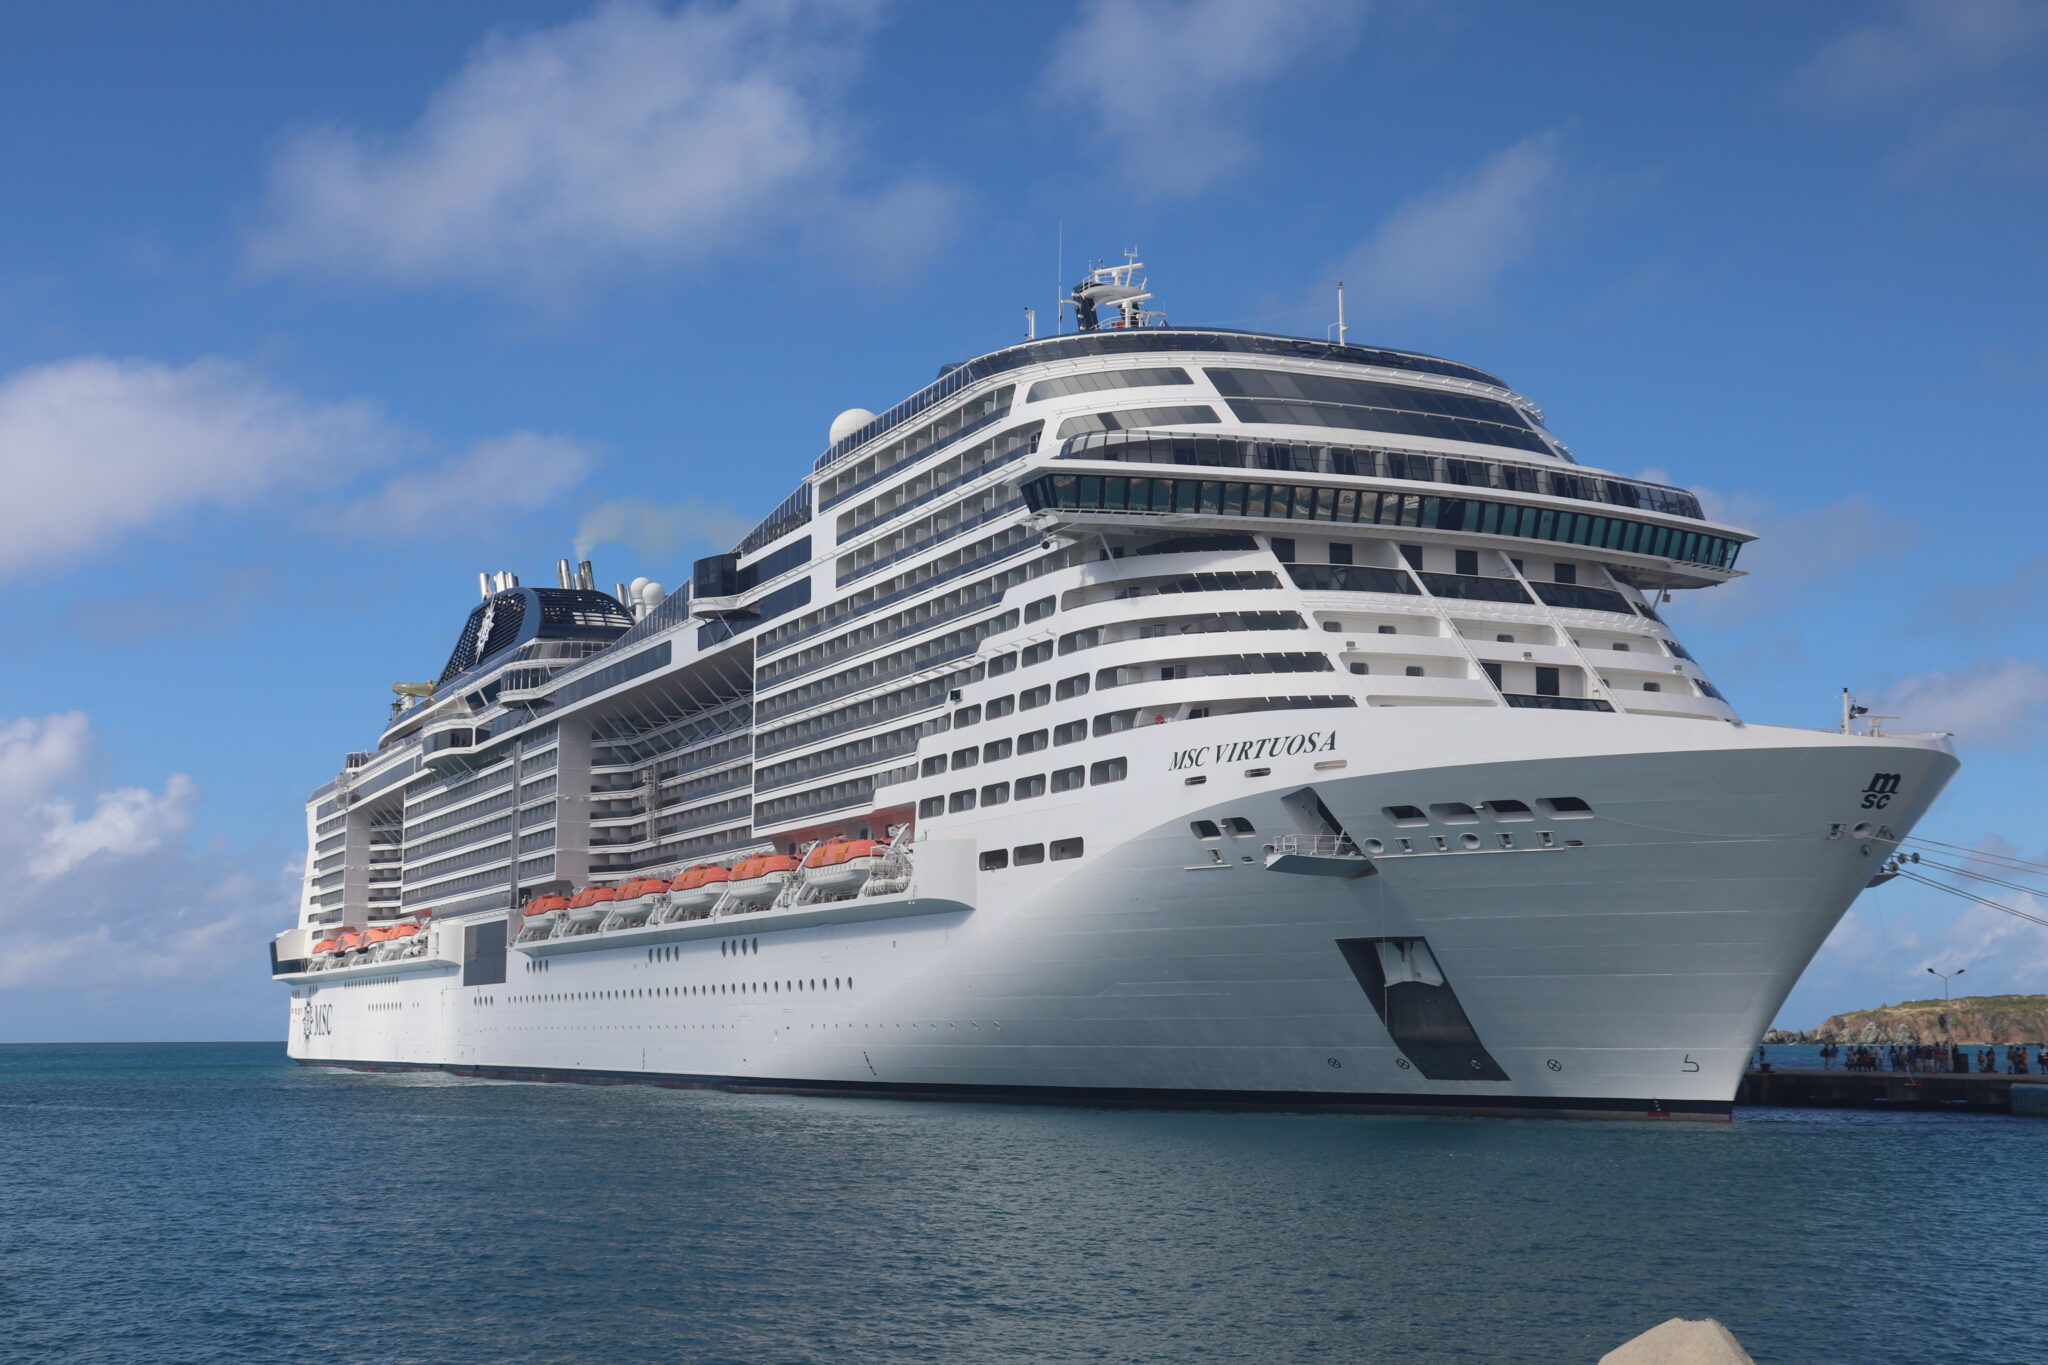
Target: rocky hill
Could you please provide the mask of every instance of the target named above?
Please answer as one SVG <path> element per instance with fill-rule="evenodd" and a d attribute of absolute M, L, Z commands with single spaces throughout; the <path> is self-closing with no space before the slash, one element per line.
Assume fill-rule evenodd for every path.
<path fill-rule="evenodd" d="M 1831 1016 L 1809 1032 L 1771 1030 L 1763 1040 L 1768 1043 L 1933 1044 L 1948 1042 L 1983 1045 L 2048 1043 L 2048 995 L 2003 995 L 1959 998 L 1946 1003 L 1938 999 L 1909 1002 Z"/>

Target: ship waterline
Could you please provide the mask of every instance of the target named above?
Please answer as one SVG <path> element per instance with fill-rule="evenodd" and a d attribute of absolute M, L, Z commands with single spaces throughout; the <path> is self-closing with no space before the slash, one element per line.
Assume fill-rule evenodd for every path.
<path fill-rule="evenodd" d="M 1658 597 L 1727 581 L 1747 532 L 1706 521 L 1689 496 L 1576 464 L 1528 402 L 1483 372 L 1406 353 L 1144 325 L 1030 344 L 972 362 L 880 418 L 848 413 L 806 484 L 733 552 L 698 562 L 686 589 L 597 592 L 586 565 L 538 591 L 496 577 L 435 684 L 408 685 L 380 743 L 312 797 L 301 922 L 273 945 L 274 974 L 292 989 L 291 1055 L 308 1064 L 442 1069 L 509 1077 L 1058 1102 L 1697 1118 L 1726 1116 L 1746 1057 L 1816 949 L 1957 767 L 1946 737 L 1800 730 L 1743 723 L 1661 619 Z"/>

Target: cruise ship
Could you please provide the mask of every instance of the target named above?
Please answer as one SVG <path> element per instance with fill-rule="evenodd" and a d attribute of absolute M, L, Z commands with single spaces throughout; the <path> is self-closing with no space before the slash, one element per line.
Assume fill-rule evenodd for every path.
<path fill-rule="evenodd" d="M 696 560 L 674 591 L 643 578 L 602 592 L 587 561 L 558 561 L 551 586 L 489 573 L 437 677 L 397 684 L 385 730 L 312 795 L 299 922 L 272 942 L 272 977 L 290 987 L 289 1053 L 306 1065 L 828 1095 L 1225 1108 L 1725 1119 L 1749 1053 L 1818 947 L 1957 768 L 1947 736 L 1778 727 L 1744 721 L 1664 619 L 1671 599 L 1734 579 L 1747 531 L 1709 519 L 1692 493 L 1579 463 L 1532 401 L 1486 370 L 1405 350 L 1166 323 L 1133 260 L 1091 271 L 1073 291 L 1072 326 L 955 365 L 885 412 L 843 412 L 803 482 L 731 550 Z"/>

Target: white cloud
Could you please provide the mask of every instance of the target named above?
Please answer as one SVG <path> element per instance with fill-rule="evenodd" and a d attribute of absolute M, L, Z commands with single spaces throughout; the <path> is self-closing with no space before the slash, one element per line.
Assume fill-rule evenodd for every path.
<path fill-rule="evenodd" d="M 90 816 L 79 820 L 72 801 L 53 801 L 36 812 L 48 820 L 40 846 L 27 863 L 30 877 L 46 882 L 74 870 L 101 855 L 122 859 L 159 848 L 166 838 L 187 828 L 198 789 L 186 774 L 171 774 L 161 795 L 135 786 L 99 793 Z"/>
<path fill-rule="evenodd" d="M 198 790 L 186 774 L 171 774 L 160 794 L 130 785 L 97 793 L 90 815 L 79 817 L 77 803 L 63 792 L 83 780 L 91 764 L 93 745 L 89 719 L 80 711 L 37 718 L 18 718 L 0 726 L 0 845 L 9 864 L 25 868 L 31 883 L 48 883 L 96 860 L 119 860 L 154 851 L 188 827 Z"/>
<path fill-rule="evenodd" d="M 1894 100 L 1946 83 L 1968 80 L 2023 57 L 2032 46 L 2048 38 L 2048 7 L 2035 0 L 1896 0 L 1881 17 L 1854 27 L 1825 45 L 1794 74 L 1794 93 L 1816 103 L 1840 106 L 1864 106 Z"/>
<path fill-rule="evenodd" d="M 1818 507 L 1788 509 L 1749 495 L 1724 496 L 1709 488 L 1695 487 L 1707 519 L 1752 532 L 1760 538 L 1742 548 L 1737 564 L 1746 576 L 1707 591 L 1682 594 L 1696 615 L 1725 618 L 1753 616 L 1785 605 L 1792 594 L 1809 596 L 1840 583 L 1873 559 L 1896 556 L 1913 545 L 1917 528 L 1859 493 Z"/>
<path fill-rule="evenodd" d="M 264 933 L 289 921 L 290 899 L 283 885 L 270 888 L 194 859 L 181 838 L 190 827 L 199 793 L 189 776 L 172 773 L 157 792 L 133 784 L 93 791 L 96 744 L 88 716 L 70 712 L 0 722 L 0 865 L 16 869 L 16 885 L 0 905 L 0 988 L 91 991 L 130 982 L 185 975 L 197 991 L 220 972 L 223 943 L 260 944 Z"/>
<path fill-rule="evenodd" d="M 593 446 L 561 436 L 522 431 L 484 441 L 430 469 L 397 475 L 380 490 L 342 512 L 339 523 L 362 534 L 405 535 L 432 529 L 460 528 L 475 519 L 534 510 L 585 478 L 599 461 Z"/>
<path fill-rule="evenodd" d="M 1557 134 L 1545 132 L 1493 154 L 1458 184 L 1401 203 L 1380 225 L 1373 236 L 1349 254 L 1336 274 L 1353 287 L 1362 311 L 1375 316 L 1421 312 L 1458 312 L 1485 303 L 1505 271 L 1528 253 L 1553 208 L 1562 171 Z"/>
<path fill-rule="evenodd" d="M 360 402 L 322 403 L 282 391 L 243 366 L 215 358 L 178 366 L 86 356 L 26 369 L 0 380 L 0 478 L 8 492 L 0 504 L 0 579 L 37 563 L 63 561 L 108 545 L 144 526 L 207 506 L 245 506 L 283 484 L 335 481 L 389 456 L 405 442 L 373 405 Z"/>
<path fill-rule="evenodd" d="M 1893 178 L 1908 179 L 1970 166 L 2004 174 L 2048 171 L 2048 147 L 2040 133 L 2048 112 L 2039 77 L 2038 57 L 2048 39 L 2048 7 L 2037 0 L 1895 0 L 1858 11 L 1866 19 L 1826 44 L 1794 72 L 1788 85 L 1793 101 L 1807 109 L 1835 115 L 1891 119 L 1899 126 L 1899 144 L 1885 167 Z"/>
<path fill-rule="evenodd" d="M 1298 62 L 1343 50 L 1355 38 L 1365 6 L 1332 0 L 1088 0 L 1077 21 L 1059 37 L 1045 77 L 1046 94 L 1055 102 L 1074 101 L 1087 109 L 1099 139 L 1113 151 L 1115 176 L 1125 185 L 1155 194 L 1185 194 L 1204 188 L 1250 160 L 1257 149 L 1245 131 L 1248 91 Z"/>
<path fill-rule="evenodd" d="M 1900 717 L 1886 727 L 1898 731 L 1936 730 L 1954 732 L 1961 743 L 1990 749 L 2017 750 L 2026 748 L 2042 734 L 2048 715 L 2048 668 L 2029 660 L 2004 658 L 1987 660 L 1964 669 L 1936 671 L 1904 678 L 1882 691 L 1872 706 L 1873 712 Z"/>
<path fill-rule="evenodd" d="M 900 210 L 889 250 L 931 238 L 951 211 L 945 192 L 909 181 L 852 189 L 855 158 L 845 98 L 877 6 L 864 0 L 738 0 L 730 5 L 693 4 L 668 12 L 647 3 L 613 3 L 557 27 L 495 35 L 480 45 L 407 130 L 385 138 L 330 126 L 293 134 L 272 169 L 267 221 L 250 243 L 251 261 L 265 270 L 307 269 L 411 284 L 452 279 L 502 284 L 544 294 L 604 264 L 699 260 L 724 246 L 797 225 L 836 237 L 841 216 L 862 236 L 873 204 L 888 203 Z"/>
<path fill-rule="evenodd" d="M 727 507 L 689 499 L 672 506 L 660 506 L 635 497 L 605 502 L 587 512 L 579 521 L 575 543 L 577 557 L 588 557 L 596 546 L 607 544 L 625 545 L 658 568 L 684 546 L 702 546 L 720 550 L 731 547 L 751 529 L 754 523 Z"/>

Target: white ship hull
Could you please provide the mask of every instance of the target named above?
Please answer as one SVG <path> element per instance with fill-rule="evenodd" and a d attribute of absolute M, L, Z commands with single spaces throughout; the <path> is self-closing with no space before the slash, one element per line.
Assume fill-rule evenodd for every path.
<path fill-rule="evenodd" d="M 301 1062 L 556 1080 L 627 1081 L 747 1089 L 1061 1102 L 1711 1118 L 1727 1115 L 1748 1054 L 1823 939 L 1956 768 L 1942 740 L 1878 738 L 1652 717 L 1415 709 L 1225 717 L 1141 727 L 1122 736 L 1132 779 L 1112 803 L 1086 790 L 988 810 L 916 845 L 907 895 L 743 915 L 507 950 L 502 980 L 464 985 L 464 923 L 434 926 L 438 970 L 298 974 L 294 980 L 289 1051 Z M 1272 859 L 1269 844 L 1303 833 L 1301 792 L 1310 791 L 1370 858 Z M 982 871 L 981 854 L 1044 838 L 1067 801 L 1081 857 Z M 1395 825 L 1388 807 L 1524 801 L 1534 818 Z M 1422 979 L 1394 981 L 1385 965 L 1421 940 Z M 1253 832 L 1200 838 L 1198 820 L 1248 822 Z M 1578 797 L 1592 814 L 1559 816 L 1540 803 Z"/>

